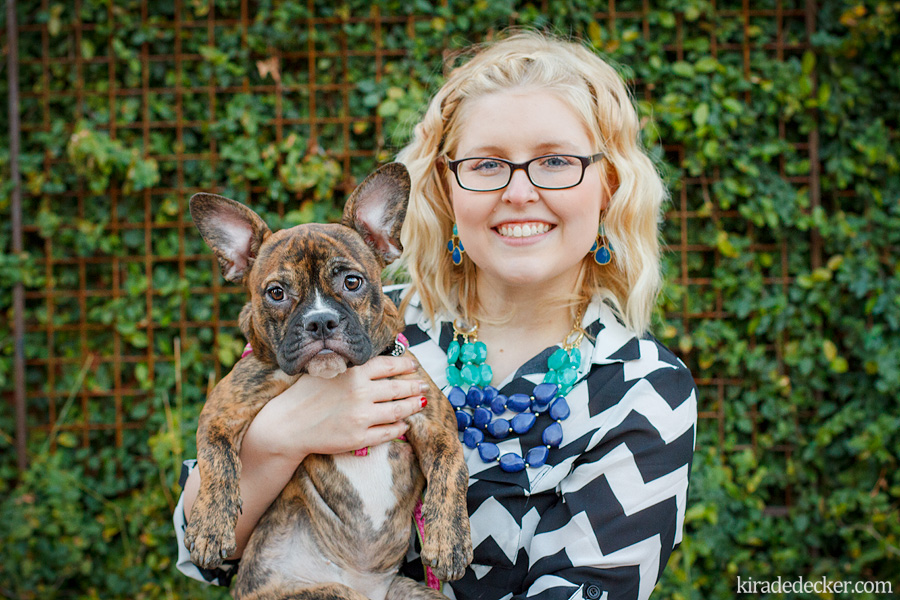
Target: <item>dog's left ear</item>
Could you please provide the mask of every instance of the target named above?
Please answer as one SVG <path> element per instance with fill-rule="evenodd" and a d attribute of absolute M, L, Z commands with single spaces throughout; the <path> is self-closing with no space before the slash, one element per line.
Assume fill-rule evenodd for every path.
<path fill-rule="evenodd" d="M 399 257 L 403 249 L 400 239 L 400 233 L 406 214 L 410 190 L 410 177 L 405 166 L 396 162 L 385 165 L 367 177 L 352 193 L 345 206 L 341 223 L 356 230 L 385 265 L 389 264 Z"/>

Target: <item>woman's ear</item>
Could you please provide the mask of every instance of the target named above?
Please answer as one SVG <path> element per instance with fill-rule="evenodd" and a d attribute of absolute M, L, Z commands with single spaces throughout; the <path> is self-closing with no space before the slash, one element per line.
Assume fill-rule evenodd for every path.
<path fill-rule="evenodd" d="M 451 219 L 453 219 L 452 210 L 452 185 L 449 178 L 453 176 L 447 164 L 448 159 L 446 154 L 442 154 L 434 160 L 432 176 L 435 178 L 435 182 L 445 197 L 448 205 Z"/>
<path fill-rule="evenodd" d="M 619 185 L 619 178 L 616 169 L 608 159 L 604 159 L 601 165 L 601 186 L 603 193 L 601 200 L 600 210 L 602 215 L 608 208 L 610 200 L 618 189 Z"/>

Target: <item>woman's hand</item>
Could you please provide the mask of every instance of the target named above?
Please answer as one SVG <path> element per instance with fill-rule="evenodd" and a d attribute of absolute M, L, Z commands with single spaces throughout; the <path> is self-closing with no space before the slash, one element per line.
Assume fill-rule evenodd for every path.
<path fill-rule="evenodd" d="M 298 465 L 308 453 L 334 454 L 383 443 L 401 436 L 408 427 L 404 420 L 422 409 L 423 394 L 428 390 L 427 384 L 420 380 L 388 379 L 393 376 L 415 372 L 417 364 L 411 357 L 377 356 L 365 364 L 351 368 L 331 379 L 303 376 L 287 390 L 267 403 L 256 417 L 248 430 L 245 443 L 260 443 L 270 453 L 293 459 Z"/>
<path fill-rule="evenodd" d="M 237 551 L 231 558 L 239 557 L 259 519 L 289 481 L 300 462 L 310 453 L 333 454 L 379 444 L 403 435 L 408 427 L 404 420 L 423 409 L 423 394 L 427 387 L 425 381 L 388 379 L 392 376 L 416 372 L 417 364 L 410 356 L 398 357 L 378 356 L 331 379 L 323 379 L 305 375 L 281 394 L 270 400 L 260 411 L 251 423 L 243 439 L 240 456 L 242 465 L 240 485 L 243 504 L 236 528 Z M 194 469 L 185 485 L 184 496 L 184 512 L 188 521 L 200 484 L 200 469 Z"/>

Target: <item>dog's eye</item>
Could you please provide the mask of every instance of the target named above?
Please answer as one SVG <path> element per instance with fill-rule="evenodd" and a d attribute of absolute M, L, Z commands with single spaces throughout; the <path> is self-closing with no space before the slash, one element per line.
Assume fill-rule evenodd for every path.
<path fill-rule="evenodd" d="M 361 287 L 363 281 L 361 277 L 356 275 L 348 275 L 344 280 L 344 287 L 349 291 L 355 291 Z"/>
<path fill-rule="evenodd" d="M 276 301 L 280 301 L 284 299 L 284 292 L 282 288 L 274 286 L 267 289 L 266 293 L 272 300 Z"/>

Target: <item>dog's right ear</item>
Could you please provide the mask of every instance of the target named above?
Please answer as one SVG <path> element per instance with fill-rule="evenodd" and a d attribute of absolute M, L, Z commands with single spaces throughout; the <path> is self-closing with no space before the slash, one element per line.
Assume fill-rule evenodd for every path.
<path fill-rule="evenodd" d="M 205 193 L 197 193 L 190 200 L 190 211 L 194 222 L 204 239 L 217 257 L 224 278 L 230 282 L 239 283 L 243 282 L 251 267 L 263 242 L 271 233 L 264 221 L 252 210 L 240 203 L 218 195 Z"/>
<path fill-rule="evenodd" d="M 410 178 L 407 168 L 398 161 L 383 166 L 369 176 L 352 192 L 345 205 L 342 220 L 342 224 L 356 230 L 381 261 L 383 266 L 389 264 L 401 255 L 403 249 L 400 239 L 401 230 L 406 214 L 410 191 Z"/>

